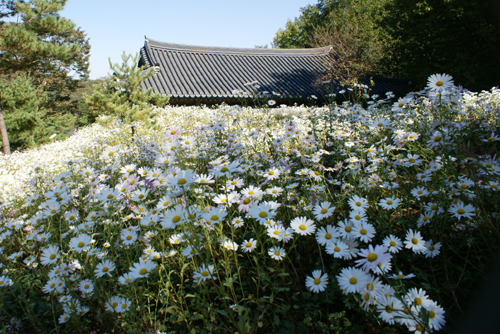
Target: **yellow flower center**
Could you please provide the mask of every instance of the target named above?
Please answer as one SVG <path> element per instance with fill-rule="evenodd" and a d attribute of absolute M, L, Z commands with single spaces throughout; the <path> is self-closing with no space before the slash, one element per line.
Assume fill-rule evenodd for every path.
<path fill-rule="evenodd" d="M 103 267 L 102 271 L 105 272 L 107 272 L 109 270 L 108 267 Z"/>
<path fill-rule="evenodd" d="M 211 220 L 215 220 L 214 221 L 219 219 L 220 218 L 216 215 L 212 215 L 214 216 L 211 216 Z"/>
<path fill-rule="evenodd" d="M 347 232 L 351 232 L 351 230 L 352 230 L 350 226 L 345 226 L 345 231 Z"/>
<path fill-rule="evenodd" d="M 274 175 L 274 170 L 273 172 L 272 170 L 267 173 L 270 175 Z"/>
<path fill-rule="evenodd" d="M 147 269 L 143 268 L 139 271 L 139 274 L 144 275 L 147 273 Z"/>
<path fill-rule="evenodd" d="M 411 242 L 416 245 L 417 243 L 418 245 L 418 239 L 414 238 L 413 239 L 412 237 Z"/>
<path fill-rule="evenodd" d="M 182 178 L 178 180 L 177 184 L 181 185 L 186 183 L 187 181 L 183 178 Z"/>
<path fill-rule="evenodd" d="M 457 213 L 460 214 L 464 214 L 465 212 L 465 210 L 460 208 L 460 209 L 457 210 Z"/>
<path fill-rule="evenodd" d="M 49 256 L 50 260 L 54 260 L 56 257 L 56 255 L 54 254 L 52 254 Z"/>
<path fill-rule="evenodd" d="M 221 172 L 227 172 L 228 170 L 228 168 L 227 167 L 223 167 L 222 169 L 221 167 Z"/>
<path fill-rule="evenodd" d="M 434 250 L 434 246 L 432 245 L 431 245 L 428 247 L 429 251 L 433 251 Z"/>
<path fill-rule="evenodd" d="M 207 277 L 209 274 L 209 272 L 205 270 L 206 271 L 204 271 L 200 274 L 204 277 Z"/>
<path fill-rule="evenodd" d="M 247 242 L 246 245 L 246 247 L 251 247 L 252 245 L 252 243 L 251 242 Z"/>
<path fill-rule="evenodd" d="M 364 228 L 360 230 L 360 234 L 365 235 L 366 235 L 367 232 L 366 229 L 365 230 Z"/>
<path fill-rule="evenodd" d="M 314 280 L 314 284 L 315 284 L 317 285 L 321 282 L 319 278 L 315 278 Z"/>
<path fill-rule="evenodd" d="M 439 80 L 435 83 L 437 87 L 438 86 L 442 86 L 444 84 L 443 81 Z"/>
<path fill-rule="evenodd" d="M 409 160 L 410 163 L 415 163 L 415 159 L 412 158 L 410 159 Z"/>
<path fill-rule="evenodd" d="M 436 314 L 435 313 L 434 311 L 429 311 L 429 316 L 430 318 L 434 318 Z"/>
<path fill-rule="evenodd" d="M 180 221 L 180 217 L 178 216 L 176 216 L 172 218 L 172 222 L 175 223 L 179 222 Z"/>
<path fill-rule="evenodd" d="M 461 187 L 462 189 L 466 189 L 469 187 L 465 184 L 462 184 Z"/>
<path fill-rule="evenodd" d="M 392 200 L 388 200 L 387 203 L 388 205 L 392 205 L 393 201 L 392 203 Z"/>
<path fill-rule="evenodd" d="M 306 226 L 303 224 L 302 223 L 299 227 L 300 230 L 306 230 Z"/>
<path fill-rule="evenodd" d="M 260 212 L 259 215 L 259 217 L 264 218 L 268 216 L 266 212 Z"/>
<path fill-rule="evenodd" d="M 361 217 L 358 215 L 357 214 L 354 218 L 357 220 L 359 220 Z"/>
<path fill-rule="evenodd" d="M 80 248 L 84 247 L 85 245 L 85 243 L 83 242 L 79 242 L 77 246 Z"/>
<path fill-rule="evenodd" d="M 111 307 L 112 306 L 114 308 L 115 308 L 119 305 L 117 304 L 119 303 L 116 302 L 112 303 Z"/>
<path fill-rule="evenodd" d="M 330 239 L 331 238 L 331 234 L 330 233 L 326 233 L 325 235 L 325 239 Z"/>
<path fill-rule="evenodd" d="M 396 242 L 394 241 L 390 241 L 390 246 L 396 246 Z"/>
<path fill-rule="evenodd" d="M 361 206 L 361 201 L 360 203 L 359 201 L 355 203 L 357 207 L 358 206 Z"/>
<path fill-rule="evenodd" d="M 421 305 L 422 304 L 422 300 L 419 298 L 415 298 L 415 304 L 417 305 Z"/>
<path fill-rule="evenodd" d="M 391 313 L 393 312 L 393 310 L 392 306 L 388 305 L 385 307 L 386 312 Z"/>
<path fill-rule="evenodd" d="M 434 136 L 434 142 L 439 142 L 442 138 L 440 136 L 436 136 L 435 138 Z"/>
<path fill-rule="evenodd" d="M 274 253 L 277 257 L 278 255 L 279 257 L 280 253 L 279 251 L 275 251 Z"/>
<path fill-rule="evenodd" d="M 367 259 L 369 262 L 373 262 L 377 260 L 378 256 L 374 253 L 370 253 L 369 255 L 368 253 Z"/>
<path fill-rule="evenodd" d="M 132 238 L 131 234 L 130 236 L 129 234 L 126 238 L 126 240 L 131 240 Z"/>
<path fill-rule="evenodd" d="M 321 211 L 321 214 L 325 214 L 327 211 L 328 210 L 323 208 Z"/>
<path fill-rule="evenodd" d="M 355 277 L 351 277 L 349 280 L 350 284 L 356 284 L 357 283 L 357 279 Z"/>

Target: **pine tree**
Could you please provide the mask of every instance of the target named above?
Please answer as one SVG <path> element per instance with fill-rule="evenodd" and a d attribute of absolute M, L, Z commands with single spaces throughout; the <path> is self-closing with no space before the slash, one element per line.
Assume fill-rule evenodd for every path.
<path fill-rule="evenodd" d="M 90 47 L 84 32 L 76 28 L 74 23 L 59 16 L 57 12 L 64 8 L 66 0 L 42 0 L 20 1 L 9 0 L 0 2 L 0 18 L 18 15 L 20 22 L 0 22 L 0 76 L 4 81 L 9 83 L 24 73 L 34 87 L 41 87 L 44 93 L 43 107 L 45 111 L 44 126 L 38 126 L 32 129 L 34 141 L 38 144 L 48 140 L 48 135 L 57 132 L 66 132 L 73 128 L 76 122 L 76 117 L 71 113 L 76 113 L 78 105 L 71 101 L 70 95 L 88 78 L 88 62 Z M 3 112 L 13 111 L 5 109 L 2 97 L 0 95 L 0 129 L 4 154 L 10 154 L 10 146 L 6 130 L 12 131 L 13 125 L 9 124 L 9 120 L 17 117 L 4 117 Z M 67 76 L 71 70 L 75 72 L 73 77 Z"/>
<path fill-rule="evenodd" d="M 138 67 L 139 55 L 126 55 L 124 51 L 122 55 L 122 64 L 113 64 L 109 58 L 110 69 L 114 72 L 103 84 L 95 85 L 90 95 L 84 95 L 82 101 L 83 109 L 87 109 L 89 117 L 95 117 L 98 115 L 108 115 L 115 116 L 123 122 L 132 124 L 132 138 L 134 138 L 135 132 L 135 128 L 133 122 L 140 121 L 148 122 L 154 116 L 154 106 L 163 107 L 168 103 L 170 97 L 153 92 L 151 88 L 147 90 L 141 88 L 141 83 L 153 75 L 154 75 L 154 67 L 147 70 L 142 67 Z"/>

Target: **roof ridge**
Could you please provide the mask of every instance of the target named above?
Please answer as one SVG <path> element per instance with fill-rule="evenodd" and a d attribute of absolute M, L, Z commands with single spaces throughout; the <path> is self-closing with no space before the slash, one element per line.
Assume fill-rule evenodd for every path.
<path fill-rule="evenodd" d="M 255 48 L 242 48 L 224 47 L 204 46 L 168 43 L 155 40 L 145 37 L 145 47 L 147 43 L 151 47 L 156 47 L 178 51 L 201 53 L 213 53 L 238 54 L 268 56 L 276 55 L 283 56 L 301 56 L 322 55 L 327 54 L 331 51 L 331 46 L 317 48 L 301 49 L 277 49 Z"/>

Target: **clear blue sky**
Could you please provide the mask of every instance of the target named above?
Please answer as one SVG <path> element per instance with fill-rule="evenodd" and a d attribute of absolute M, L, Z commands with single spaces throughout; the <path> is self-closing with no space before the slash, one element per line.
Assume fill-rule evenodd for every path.
<path fill-rule="evenodd" d="M 110 72 L 108 58 L 114 63 L 121 63 L 121 55 L 123 51 L 129 54 L 136 54 L 144 44 L 144 36 L 159 41 L 182 44 L 208 46 L 252 48 L 258 45 L 270 45 L 279 28 L 284 28 L 288 19 L 292 20 L 300 15 L 300 9 L 310 4 L 317 4 L 315 0 L 178 0 L 68 0 L 64 9 L 59 15 L 71 20 L 85 31 L 90 39 L 91 48 L 90 67 L 90 78 L 94 79 L 105 76 Z"/>

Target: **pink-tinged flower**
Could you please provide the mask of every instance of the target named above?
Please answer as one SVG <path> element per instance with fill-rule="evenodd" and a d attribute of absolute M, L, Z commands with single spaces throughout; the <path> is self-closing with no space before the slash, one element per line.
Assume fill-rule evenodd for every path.
<path fill-rule="evenodd" d="M 177 125 L 173 125 L 166 131 L 165 136 L 167 139 L 172 140 L 179 138 L 182 133 L 182 131 L 181 127 Z"/>

